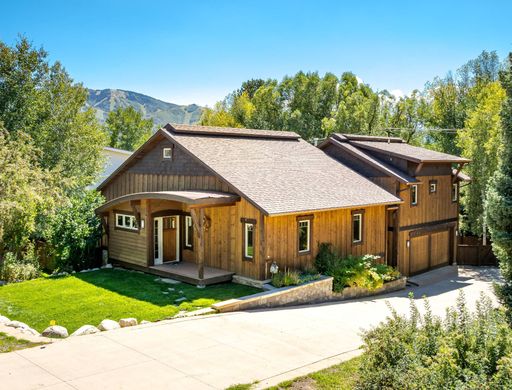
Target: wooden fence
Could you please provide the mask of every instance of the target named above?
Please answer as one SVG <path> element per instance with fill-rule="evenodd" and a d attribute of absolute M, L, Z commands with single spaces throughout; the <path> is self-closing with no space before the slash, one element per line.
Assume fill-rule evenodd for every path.
<path fill-rule="evenodd" d="M 490 242 L 488 241 L 487 245 L 483 245 L 481 238 L 469 236 L 458 236 L 457 255 L 457 264 L 462 265 L 489 266 L 497 266 L 497 260 L 492 250 Z"/>

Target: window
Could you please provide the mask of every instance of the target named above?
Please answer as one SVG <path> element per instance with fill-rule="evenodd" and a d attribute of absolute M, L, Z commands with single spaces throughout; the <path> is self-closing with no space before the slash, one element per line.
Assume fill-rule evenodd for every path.
<path fill-rule="evenodd" d="M 298 220 L 298 249 L 299 253 L 310 253 L 311 228 L 311 219 L 305 219 L 303 220 Z"/>
<path fill-rule="evenodd" d="M 458 200 L 458 185 L 457 183 L 453 183 L 452 186 L 452 202 L 457 202 Z"/>
<path fill-rule="evenodd" d="M 253 259 L 254 253 L 254 224 L 250 223 L 244 223 L 244 257 L 247 259 Z"/>
<path fill-rule="evenodd" d="M 172 148 L 163 148 L 163 159 L 172 159 Z"/>
<path fill-rule="evenodd" d="M 429 193 L 432 194 L 437 192 L 437 181 L 435 180 L 430 180 L 429 183 Z"/>
<path fill-rule="evenodd" d="M 411 205 L 417 205 L 418 203 L 418 186 L 416 185 L 412 185 L 411 188 Z"/>
<path fill-rule="evenodd" d="M 192 248 L 193 244 L 193 224 L 192 217 L 190 216 L 185 216 L 185 247 L 188 248 Z"/>
<path fill-rule="evenodd" d="M 116 213 L 116 227 L 124 229 L 134 230 L 138 230 L 138 229 L 135 216 L 131 215 Z"/>
<path fill-rule="evenodd" d="M 362 229 L 363 221 L 363 214 L 361 213 L 356 213 L 352 214 L 352 239 L 353 243 L 361 243 L 363 239 L 362 235 L 363 231 Z"/>

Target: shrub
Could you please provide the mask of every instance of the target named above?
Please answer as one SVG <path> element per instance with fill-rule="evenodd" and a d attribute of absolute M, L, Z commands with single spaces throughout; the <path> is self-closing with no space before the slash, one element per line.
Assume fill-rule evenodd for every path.
<path fill-rule="evenodd" d="M 275 274 L 272 275 L 272 279 L 271 284 L 275 287 L 282 287 L 298 285 L 306 283 L 317 279 L 321 276 L 314 270 L 309 269 L 302 272 L 287 269 L 284 271 L 279 271 Z"/>
<path fill-rule="evenodd" d="M 333 291 L 340 291 L 347 287 L 361 287 L 373 290 L 380 288 L 386 282 L 400 278 L 400 273 L 393 268 L 384 264 L 376 263 L 379 257 L 369 254 L 357 257 L 353 256 L 342 258 L 332 251 L 330 244 L 322 243 L 319 248 L 319 252 L 315 260 L 315 265 L 320 273 L 333 277 Z"/>
<path fill-rule="evenodd" d="M 25 257 L 20 259 L 12 252 L 7 252 L 4 257 L 3 261 L 0 266 L 0 280 L 3 280 L 9 283 L 23 281 L 33 279 L 39 277 L 39 268 L 36 260 L 33 254 L 33 246 L 30 254 L 29 252 Z"/>
<path fill-rule="evenodd" d="M 429 303 L 425 298 L 425 314 L 421 315 L 411 296 L 410 316 L 399 315 L 394 309 L 385 322 L 363 334 L 364 348 L 360 369 L 360 377 L 356 389 L 444 389 L 509 388 L 512 381 L 512 331 L 508 326 L 503 312 L 494 308 L 490 299 L 482 295 L 476 306 L 476 311 L 473 315 L 468 311 L 463 293 L 461 293 L 454 308 L 448 309 L 445 320 L 432 315 Z"/>

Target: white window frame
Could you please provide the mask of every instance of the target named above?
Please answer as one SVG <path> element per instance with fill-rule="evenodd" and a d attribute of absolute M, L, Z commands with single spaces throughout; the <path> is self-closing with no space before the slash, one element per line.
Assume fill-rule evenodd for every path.
<path fill-rule="evenodd" d="M 437 184 L 436 182 L 432 182 L 431 184 L 430 182 L 429 191 L 431 193 L 436 193 L 437 191 Z"/>
<path fill-rule="evenodd" d="M 133 215 L 126 214 L 120 213 L 115 213 L 115 226 L 119 228 L 137 231 L 138 229 L 136 221 L 136 217 Z M 122 222 L 120 225 L 119 222 L 119 217 L 122 217 Z M 128 218 L 130 222 L 126 224 L 126 218 Z"/>
<path fill-rule="evenodd" d="M 457 202 L 458 200 L 458 184 L 456 183 L 452 183 L 452 202 Z"/>
<path fill-rule="evenodd" d="M 301 220 L 298 220 L 298 231 L 297 229 L 299 236 L 298 245 L 299 253 L 306 253 L 310 252 L 311 231 L 311 220 L 309 219 L 305 219 Z M 306 249 L 300 249 L 300 231 L 302 226 L 300 224 L 305 223 L 307 227 L 307 245 Z"/>
<path fill-rule="evenodd" d="M 363 228 L 362 230 L 363 222 L 363 213 L 356 213 L 352 214 L 352 242 L 355 243 L 361 243 L 363 240 Z M 359 221 L 359 225 L 357 231 L 359 239 L 355 239 L 354 234 L 356 232 L 354 229 L 354 222 L 358 217 Z"/>
<path fill-rule="evenodd" d="M 164 159 L 172 159 L 172 156 L 173 152 L 171 147 L 165 147 L 167 148 L 163 148 L 162 157 Z"/>
<path fill-rule="evenodd" d="M 411 199 L 411 205 L 413 205 L 414 206 L 418 204 L 418 185 L 414 184 L 415 185 L 411 185 L 411 191 L 410 189 Z"/>
<path fill-rule="evenodd" d="M 192 248 L 193 246 L 193 242 L 191 242 L 191 238 L 189 232 L 189 227 L 192 227 L 193 229 L 193 221 L 191 216 L 187 215 L 186 217 L 185 215 L 185 247 L 188 248 Z"/>
<path fill-rule="evenodd" d="M 255 232 L 254 227 L 255 227 L 254 223 L 246 222 L 244 222 L 244 258 L 249 259 L 253 259 L 254 255 L 254 234 Z M 253 254 L 248 254 L 249 242 L 248 238 L 249 236 L 249 229 L 250 225 L 252 228 L 252 242 Z"/>

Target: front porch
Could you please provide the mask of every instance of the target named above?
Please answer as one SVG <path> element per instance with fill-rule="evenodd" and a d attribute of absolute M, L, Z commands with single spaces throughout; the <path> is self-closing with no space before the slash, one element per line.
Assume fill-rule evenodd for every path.
<path fill-rule="evenodd" d="M 174 279 L 186 283 L 200 285 L 198 284 L 209 285 L 226 282 L 230 282 L 234 273 L 229 271 L 207 266 L 204 266 L 204 272 L 203 279 L 200 279 L 198 273 L 198 268 L 197 264 L 191 262 L 181 261 L 183 262 L 170 263 L 166 263 L 159 265 L 151 266 L 145 271 L 158 276 Z"/>

